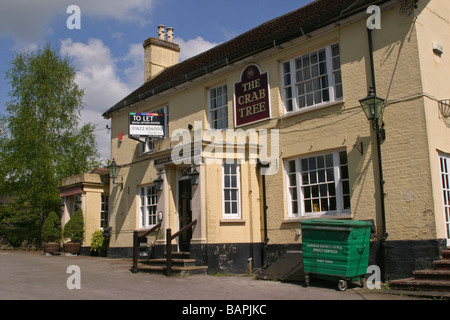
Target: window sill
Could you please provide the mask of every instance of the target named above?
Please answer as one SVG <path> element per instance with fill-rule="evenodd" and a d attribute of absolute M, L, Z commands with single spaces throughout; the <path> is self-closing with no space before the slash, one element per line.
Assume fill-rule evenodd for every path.
<path fill-rule="evenodd" d="M 342 213 L 340 214 L 332 214 L 316 216 L 310 215 L 312 216 L 305 216 L 293 218 L 289 218 L 284 220 L 282 220 L 282 224 L 296 223 L 300 223 L 305 220 L 314 219 L 337 219 L 335 220 L 344 219 L 351 219 L 352 217 L 351 213 Z"/>
<path fill-rule="evenodd" d="M 246 220 L 244 219 L 239 219 L 237 218 L 233 219 L 229 218 L 231 219 L 221 219 L 220 222 L 222 224 L 245 224 Z"/>
<path fill-rule="evenodd" d="M 279 119 L 283 119 L 298 115 L 316 110 L 333 106 L 335 105 L 344 104 L 344 100 L 342 99 L 341 99 L 331 102 L 317 105 L 308 107 L 305 107 L 295 111 L 286 112 L 282 114 L 279 118 Z"/>

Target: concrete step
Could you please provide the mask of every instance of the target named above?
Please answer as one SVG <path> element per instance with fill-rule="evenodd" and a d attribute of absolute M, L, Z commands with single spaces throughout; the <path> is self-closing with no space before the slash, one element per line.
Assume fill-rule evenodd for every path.
<path fill-rule="evenodd" d="M 450 259 L 444 259 L 442 260 L 438 260 L 434 261 L 434 265 L 436 270 L 450 270 Z"/>
<path fill-rule="evenodd" d="M 445 260 L 450 260 L 450 250 L 444 250 L 442 253 L 442 259 Z"/>
<path fill-rule="evenodd" d="M 433 280 L 445 280 L 450 281 L 450 270 L 446 270 L 444 269 L 442 270 L 420 270 L 414 271 L 414 278 L 418 280 L 424 279 Z"/>
<path fill-rule="evenodd" d="M 173 267 L 177 266 L 190 267 L 195 266 L 195 259 L 172 259 L 172 265 Z M 167 259 L 163 258 L 159 259 L 150 259 L 146 261 L 142 261 L 141 263 L 143 264 L 157 266 L 166 266 L 167 264 Z"/>
<path fill-rule="evenodd" d="M 182 275 L 203 274 L 207 274 L 208 267 L 206 266 L 172 266 L 172 273 L 178 275 Z M 150 265 L 145 263 L 139 262 L 137 268 L 136 272 L 146 272 L 164 274 L 166 273 L 166 266 L 164 265 Z"/>
<path fill-rule="evenodd" d="M 176 252 L 172 252 L 172 257 L 178 259 L 189 259 L 190 257 L 190 252 L 181 252 L 183 251 L 179 252 L 178 251 Z M 166 253 L 164 255 L 166 258 Z"/>
<path fill-rule="evenodd" d="M 393 280 L 389 282 L 390 289 L 395 290 L 423 291 L 443 291 L 447 292 L 450 291 L 450 280 L 434 280 L 426 279 L 406 278 L 408 279 Z"/>

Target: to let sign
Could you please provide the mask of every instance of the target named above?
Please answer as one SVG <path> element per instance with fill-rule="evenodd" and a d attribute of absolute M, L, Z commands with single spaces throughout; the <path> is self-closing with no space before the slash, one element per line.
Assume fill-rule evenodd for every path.
<path fill-rule="evenodd" d="M 158 113 L 129 113 L 129 136 L 137 138 L 142 137 L 164 137 L 164 119 L 165 115 Z"/>
<path fill-rule="evenodd" d="M 270 118 L 269 91 L 268 76 L 267 72 L 262 74 L 261 73 L 259 67 L 255 65 L 250 65 L 244 69 L 241 75 L 241 81 L 234 84 L 235 102 L 235 125 L 237 127 L 264 120 Z"/>

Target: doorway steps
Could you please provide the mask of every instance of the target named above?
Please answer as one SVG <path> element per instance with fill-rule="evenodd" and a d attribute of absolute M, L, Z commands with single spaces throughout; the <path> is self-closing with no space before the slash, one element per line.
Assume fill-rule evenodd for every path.
<path fill-rule="evenodd" d="M 199 274 L 207 274 L 208 266 L 196 266 L 195 259 L 190 259 L 190 252 L 172 252 L 172 274 L 184 276 L 188 275 Z M 167 274 L 167 258 L 147 259 L 139 259 L 136 272 L 146 272 L 163 274 Z"/>
<path fill-rule="evenodd" d="M 391 290 L 420 291 L 428 291 L 445 292 L 450 294 L 450 250 L 448 249 L 442 252 L 442 259 L 434 261 L 434 269 L 424 270 L 418 270 L 413 272 L 414 277 L 410 278 L 389 281 L 389 285 Z"/>

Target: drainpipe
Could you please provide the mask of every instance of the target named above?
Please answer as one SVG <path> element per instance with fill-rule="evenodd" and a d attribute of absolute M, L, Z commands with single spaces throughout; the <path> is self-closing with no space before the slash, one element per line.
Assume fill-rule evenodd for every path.
<path fill-rule="evenodd" d="M 379 119 L 375 119 L 375 129 L 377 137 L 377 151 L 380 183 L 381 209 L 382 238 L 380 239 L 381 257 L 381 278 L 382 282 L 386 282 L 386 271 L 387 265 L 386 261 L 387 251 L 387 245 L 386 241 L 388 234 L 386 231 L 385 206 L 385 202 L 384 183 L 382 166 L 381 151 L 380 145 L 381 143 L 380 139 L 380 135 L 383 135 L 384 140 L 384 135 L 383 133 L 384 129 L 380 129 Z M 372 34 L 372 29 L 368 28 L 367 27 L 369 46 L 370 62 L 371 74 L 372 86 L 376 96 L 375 70 L 374 69 L 373 49 Z M 383 125 L 381 123 L 381 128 Z"/>
<path fill-rule="evenodd" d="M 268 238 L 267 221 L 267 209 L 268 209 L 266 197 L 266 184 L 265 175 L 260 172 L 261 176 L 262 176 L 263 194 L 263 212 L 264 226 L 263 224 L 264 232 L 264 242 L 262 252 L 262 266 L 264 265 L 265 261 L 265 254 L 264 254 L 267 247 L 267 244 L 269 240 Z M 258 158 L 257 163 L 257 167 L 258 169 L 270 167 L 270 163 L 262 163 Z"/>

